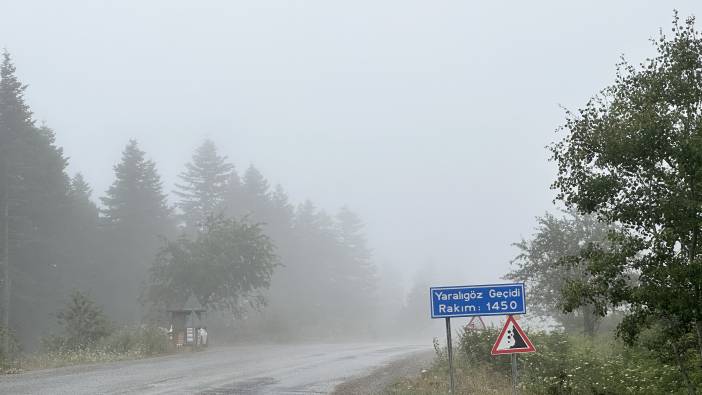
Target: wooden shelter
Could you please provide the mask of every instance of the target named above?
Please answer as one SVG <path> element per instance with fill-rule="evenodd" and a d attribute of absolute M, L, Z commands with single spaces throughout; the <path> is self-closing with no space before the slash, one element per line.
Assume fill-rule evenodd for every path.
<path fill-rule="evenodd" d="M 170 316 L 170 324 L 169 333 L 171 337 L 171 342 L 176 349 L 180 349 L 186 347 L 195 348 L 197 345 L 197 330 L 202 327 L 206 318 L 206 310 L 198 301 L 192 293 L 183 305 L 176 308 L 171 308 L 167 310 Z"/>

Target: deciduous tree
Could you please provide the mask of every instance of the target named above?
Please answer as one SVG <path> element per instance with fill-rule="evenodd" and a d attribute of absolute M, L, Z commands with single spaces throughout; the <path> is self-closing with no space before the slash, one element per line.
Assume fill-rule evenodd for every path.
<path fill-rule="evenodd" d="M 586 282 L 574 282 L 570 288 L 571 308 L 580 303 L 595 303 L 604 314 L 606 304 L 623 305 L 629 307 L 629 314 L 619 329 L 634 338 L 646 325 L 664 320 L 694 331 L 698 339 L 698 351 L 702 354 L 702 252 L 700 248 L 702 225 L 702 36 L 695 28 L 694 17 L 680 23 L 676 14 L 671 36 L 661 35 L 654 43 L 657 55 L 638 66 L 623 62 L 619 65 L 615 82 L 577 111 L 567 113 L 563 138 L 550 148 L 558 167 L 558 176 L 553 186 L 558 192 L 558 198 L 583 213 L 594 213 L 604 222 L 622 224 L 622 233 L 612 241 L 618 245 L 609 252 L 594 247 L 585 251 L 590 279 Z"/>
<path fill-rule="evenodd" d="M 563 313 L 563 299 L 561 293 L 568 281 L 588 281 L 587 262 L 573 263 L 566 258 L 576 256 L 589 244 L 606 245 L 608 233 L 613 228 L 599 222 L 592 215 L 580 215 L 575 212 L 569 212 L 561 218 L 549 213 L 537 219 L 538 225 L 533 236 L 529 239 L 524 239 L 514 244 L 519 250 L 519 254 L 511 261 L 515 268 L 504 277 L 510 280 L 527 282 L 528 288 L 530 309 L 540 315 L 553 318 L 568 330 L 578 330 L 592 336 L 597 328 L 598 316 L 590 304 L 584 304 L 571 313 Z"/>
<path fill-rule="evenodd" d="M 206 307 L 240 313 L 247 308 L 259 308 L 264 302 L 261 292 L 269 286 L 272 273 L 278 263 L 271 240 L 263 233 L 260 226 L 218 216 L 209 217 L 193 240 L 184 236 L 165 245 L 159 252 L 151 270 L 151 282 L 146 295 L 147 300 L 160 306 L 182 303 L 192 294 Z"/>

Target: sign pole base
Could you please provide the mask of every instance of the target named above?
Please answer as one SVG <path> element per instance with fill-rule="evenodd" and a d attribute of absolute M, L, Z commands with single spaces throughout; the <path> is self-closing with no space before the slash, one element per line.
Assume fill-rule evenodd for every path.
<path fill-rule="evenodd" d="M 518 394 L 517 389 L 517 354 L 512 352 L 511 357 L 512 379 L 512 395 L 516 395 Z"/>
<path fill-rule="evenodd" d="M 450 393 L 453 394 L 455 393 L 454 374 L 452 358 L 453 354 L 452 349 L 452 337 L 451 332 L 450 317 L 446 317 L 446 322 L 447 344 L 447 352 L 448 364 L 450 380 Z"/>

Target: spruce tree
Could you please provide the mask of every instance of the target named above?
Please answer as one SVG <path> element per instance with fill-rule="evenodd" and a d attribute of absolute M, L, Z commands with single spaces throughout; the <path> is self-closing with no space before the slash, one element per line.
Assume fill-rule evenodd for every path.
<path fill-rule="evenodd" d="M 270 186 L 268 182 L 258 169 L 251 164 L 244 174 L 242 182 L 243 203 L 248 213 L 252 215 L 253 219 L 260 222 L 268 222 L 268 215 L 270 199 Z"/>
<path fill-rule="evenodd" d="M 290 227 L 294 213 L 294 207 L 290 204 L 289 199 L 287 194 L 281 185 L 277 184 L 271 196 L 271 201 L 272 207 L 275 212 L 275 216 L 279 221 L 275 221 L 281 224 Z"/>
<path fill-rule="evenodd" d="M 95 223 L 98 217 L 98 208 L 91 198 L 92 194 L 92 189 L 81 173 L 77 173 L 71 180 L 69 196 L 73 207 L 73 215 L 85 216 L 85 223 Z"/>
<path fill-rule="evenodd" d="M 100 234 L 99 210 L 92 198 L 92 190 L 90 186 L 81 174 L 77 173 L 71 180 L 69 195 L 70 205 L 68 211 L 69 219 L 66 223 L 67 235 L 64 245 L 64 252 L 69 258 L 69 269 L 61 272 L 63 276 L 64 290 L 77 289 L 90 289 L 94 287 L 93 282 L 104 274 L 102 266 L 105 262 L 102 258 L 103 252 L 99 246 Z M 97 294 L 100 289 L 93 289 L 93 294 Z"/>
<path fill-rule="evenodd" d="M 15 74 L 16 70 L 9 53 L 5 50 L 0 68 L 0 202 L 1 206 L 0 217 L 2 236 L 0 263 L 2 267 L 2 327 L 9 328 L 10 322 L 11 277 L 10 268 L 11 263 L 10 242 L 12 228 L 9 220 L 14 208 L 10 206 L 16 201 L 17 160 L 21 157 L 16 149 L 19 144 L 19 137 L 34 127 L 31 111 L 24 101 L 24 92 L 26 88 L 18 79 Z"/>
<path fill-rule="evenodd" d="M 250 195 L 258 197 L 266 201 L 269 197 L 270 190 L 269 192 L 270 187 L 268 182 L 259 170 L 255 166 L 251 165 L 246 171 L 244 176 L 243 183 L 244 188 Z"/>
<path fill-rule="evenodd" d="M 208 216 L 220 213 L 223 209 L 223 205 L 233 167 L 234 166 L 226 162 L 227 157 L 218 155 L 215 144 L 210 140 L 205 140 L 201 146 L 197 148 L 190 163 L 186 164 L 186 170 L 180 174 L 181 183 L 176 184 L 177 189 L 174 193 L 180 198 L 177 205 L 181 212 L 181 216 L 186 230 L 191 232 L 201 227 Z"/>
<path fill-rule="evenodd" d="M 130 234 L 134 231 L 140 232 L 139 237 L 147 233 L 151 238 L 166 232 L 170 219 L 171 210 L 168 206 L 166 197 L 163 191 L 162 184 L 153 161 L 146 159 L 144 151 L 140 150 L 135 140 L 130 140 L 123 152 L 121 162 L 114 167 L 115 173 L 115 180 L 108 190 L 106 196 L 100 199 L 105 207 L 103 212 L 107 227 L 115 231 Z"/>
<path fill-rule="evenodd" d="M 290 234 L 292 230 L 292 225 L 294 214 L 294 207 L 289 201 L 288 197 L 282 186 L 278 184 L 270 196 L 269 209 L 269 216 L 267 219 L 267 229 L 269 233 L 277 243 L 278 246 L 284 250 L 289 246 Z"/>
<path fill-rule="evenodd" d="M 58 321 L 64 328 L 67 346 L 74 348 L 79 348 L 92 345 L 111 333 L 111 325 L 107 317 L 100 306 L 96 305 L 94 301 L 86 294 L 75 289 L 70 296 L 70 300 L 66 305 L 64 309 L 57 314 Z"/>
<path fill-rule="evenodd" d="M 242 182 L 236 170 L 232 168 L 226 183 L 226 189 L 224 194 L 223 211 L 226 216 L 238 218 L 242 217 L 249 211 L 245 206 L 245 201 Z"/>
<path fill-rule="evenodd" d="M 376 274 L 371 252 L 367 244 L 363 223 L 358 215 L 346 207 L 342 207 L 339 211 L 336 217 L 336 224 L 337 236 L 341 253 L 344 258 L 341 262 L 345 267 L 341 270 L 347 275 L 347 284 L 353 288 L 353 294 L 360 298 L 365 299 L 358 305 L 363 304 L 367 307 L 371 300 L 372 294 L 376 284 Z"/>
<path fill-rule="evenodd" d="M 147 275 L 147 271 L 160 245 L 159 237 L 173 235 L 171 214 L 154 161 L 145 159 L 145 154 L 138 146 L 136 140 L 130 140 L 123 152 L 121 162 L 115 166 L 115 180 L 107 192 L 106 196 L 101 199 L 105 207 L 103 214 L 106 240 L 104 247 L 110 252 L 112 263 L 110 270 L 112 276 L 106 286 L 113 288 L 111 296 L 105 303 L 107 308 L 112 308 L 117 317 L 126 320 L 139 320 L 137 300 L 140 288 Z"/>
<path fill-rule="evenodd" d="M 62 151 L 56 144 L 53 131 L 46 126 L 36 127 L 32 118 L 32 114 L 24 99 L 25 85 L 20 82 L 9 54 L 4 52 L 0 69 L 0 263 L 2 270 L 2 301 L 3 325 L 20 332 L 23 342 L 39 333 L 61 290 L 56 278 L 67 259 L 62 247 L 67 233 L 63 232 L 67 219 L 69 179 L 65 172 L 67 162 Z"/>

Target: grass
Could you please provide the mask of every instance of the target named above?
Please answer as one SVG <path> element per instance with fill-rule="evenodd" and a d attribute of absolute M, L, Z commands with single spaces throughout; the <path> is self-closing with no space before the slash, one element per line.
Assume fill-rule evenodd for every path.
<path fill-rule="evenodd" d="M 464 362 L 457 358 L 455 369 L 455 382 L 456 394 L 489 394 L 494 395 L 511 394 L 511 385 L 510 378 L 484 365 L 469 366 Z M 437 359 L 430 368 L 423 370 L 417 377 L 409 378 L 404 378 L 385 389 L 385 395 L 444 395 L 449 393 L 449 377 L 446 363 Z"/>
<path fill-rule="evenodd" d="M 169 350 L 167 336 L 157 328 L 145 327 L 124 327 L 114 331 L 94 344 L 81 346 L 72 346 L 67 343 L 65 338 L 58 336 L 53 336 L 45 338 L 42 343 L 42 350 L 36 353 L 24 355 L 19 355 L 4 364 L 2 373 L 15 373 L 26 370 L 32 370 L 54 368 L 84 364 L 101 363 L 138 359 L 167 354 Z"/>
<path fill-rule="evenodd" d="M 627 346 L 610 335 L 604 334 L 594 338 L 557 332 L 545 332 L 531 331 L 529 335 L 537 348 L 537 352 L 519 356 L 519 391 L 524 394 L 581 394 L 604 395 L 635 394 L 682 394 L 687 392 L 680 370 L 671 356 L 662 353 L 666 348 L 659 349 L 653 348 L 643 338 L 641 344 Z M 454 360 L 456 367 L 456 394 L 511 394 L 509 357 L 490 355 L 490 346 L 498 334 L 494 331 L 482 331 L 471 331 L 459 333 Z M 446 350 L 435 340 L 436 358 L 432 365 L 416 377 L 400 380 L 386 389 L 386 394 L 448 394 L 448 382 Z M 700 365 L 698 354 L 692 349 L 683 356 L 693 385 L 699 391 L 702 387 L 702 375 L 698 369 Z M 654 339 L 660 341 L 660 336 L 655 334 Z"/>
<path fill-rule="evenodd" d="M 102 349 L 87 349 L 83 350 L 58 351 L 46 352 L 41 352 L 24 356 L 17 361 L 15 369 L 7 372 L 10 373 L 27 370 L 33 370 L 63 367 L 83 364 L 102 363 L 126 360 L 140 359 L 152 356 L 153 355 L 143 353 L 138 350 L 134 350 L 126 352 L 113 352 Z"/>

